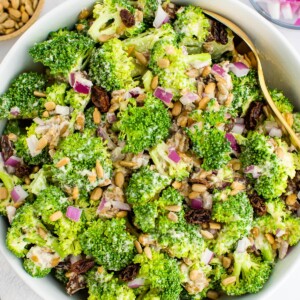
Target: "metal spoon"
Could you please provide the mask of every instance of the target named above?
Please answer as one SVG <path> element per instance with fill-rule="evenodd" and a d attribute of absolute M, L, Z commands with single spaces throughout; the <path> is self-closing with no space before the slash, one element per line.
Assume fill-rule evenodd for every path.
<path fill-rule="evenodd" d="M 300 151 L 300 141 L 296 134 L 286 121 L 276 106 L 269 93 L 265 80 L 260 59 L 256 49 L 254 45 L 250 39 L 245 32 L 241 30 L 238 26 L 229 20 L 211 11 L 203 10 L 204 13 L 213 18 L 217 20 L 225 25 L 229 28 L 243 40 L 254 54 L 257 61 L 257 67 L 259 82 L 262 92 L 270 108 L 273 115 L 276 120 L 281 126 L 284 131 L 289 135 L 291 143 Z"/>

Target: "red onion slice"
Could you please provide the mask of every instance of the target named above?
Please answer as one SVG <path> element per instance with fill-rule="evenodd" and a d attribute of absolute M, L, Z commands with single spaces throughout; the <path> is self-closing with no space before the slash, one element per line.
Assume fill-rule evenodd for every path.
<path fill-rule="evenodd" d="M 135 278 L 135 279 L 127 283 L 128 287 L 131 288 L 138 288 L 144 285 L 145 281 L 145 279 L 143 278 Z"/>
<path fill-rule="evenodd" d="M 68 206 L 66 213 L 66 217 L 67 217 L 71 220 L 77 222 L 79 221 L 81 216 L 82 210 L 73 206 Z"/>
<path fill-rule="evenodd" d="M 162 101 L 166 104 L 172 103 L 171 102 L 173 98 L 173 94 L 160 87 L 157 87 L 154 92 L 154 96 L 161 100 Z"/>
<path fill-rule="evenodd" d="M 244 124 L 244 120 L 245 122 L 244 118 L 236 118 L 235 121 L 236 124 Z"/>
<path fill-rule="evenodd" d="M 252 174 L 253 178 L 257 179 L 258 178 L 260 177 L 262 170 L 257 166 L 252 165 L 250 166 L 249 166 L 244 169 L 244 173 L 247 174 Z"/>
<path fill-rule="evenodd" d="M 70 73 L 69 80 L 71 85 L 76 92 L 83 94 L 88 94 L 91 92 L 91 88 L 93 85 L 91 81 L 87 79 L 83 73 L 81 72 Z"/>
<path fill-rule="evenodd" d="M 196 210 L 203 209 L 203 199 L 201 198 L 194 198 L 196 199 L 191 199 L 190 206 L 191 208 Z"/>
<path fill-rule="evenodd" d="M 116 122 L 117 121 L 117 117 L 116 117 L 115 113 L 108 112 L 106 115 L 106 120 L 107 118 L 108 123 L 112 124 Z"/>
<path fill-rule="evenodd" d="M 201 257 L 201 261 L 206 265 L 208 265 L 211 261 L 214 256 L 214 253 L 207 248 L 206 249 L 202 254 Z"/>
<path fill-rule="evenodd" d="M 284 235 L 285 233 L 285 231 L 281 229 L 277 229 L 276 231 L 276 235 L 275 233 L 276 237 L 280 237 Z"/>
<path fill-rule="evenodd" d="M 176 152 L 175 148 L 169 148 L 169 150 L 168 157 L 173 161 L 176 163 L 178 163 L 181 159 L 177 152 Z"/>
<path fill-rule="evenodd" d="M 153 22 L 153 27 L 158 28 L 159 28 L 164 24 L 168 22 L 169 22 L 169 16 L 167 12 L 165 12 L 161 6 L 162 5 L 159 5 L 155 13 L 155 18 Z"/>
<path fill-rule="evenodd" d="M 16 213 L 16 208 L 13 206 L 7 206 L 6 209 L 8 219 L 9 223 L 10 224 L 11 224 Z"/>
<path fill-rule="evenodd" d="M 74 86 L 75 82 L 75 73 L 73 72 L 69 74 L 69 82 L 72 87 Z"/>
<path fill-rule="evenodd" d="M 242 134 L 245 128 L 245 125 L 243 124 L 238 124 L 236 123 L 233 127 L 231 131 L 233 133 L 238 134 Z"/>
<path fill-rule="evenodd" d="M 22 161 L 21 158 L 20 158 L 16 156 L 12 156 L 8 158 L 5 163 L 6 166 L 17 167 L 21 162 Z"/>
<path fill-rule="evenodd" d="M 226 76 L 227 73 L 226 72 L 222 67 L 217 64 L 214 64 L 212 68 L 212 73 L 215 73 L 221 76 L 222 77 Z"/>
<path fill-rule="evenodd" d="M 229 64 L 229 70 L 233 72 L 237 77 L 241 77 L 245 76 L 249 73 L 250 69 L 244 64 L 241 62 L 237 62 Z"/>
<path fill-rule="evenodd" d="M 29 194 L 23 189 L 21 185 L 17 185 L 19 186 L 15 186 L 11 192 L 11 196 L 13 200 L 15 203 L 23 201 L 24 199 L 28 197 Z"/>
<path fill-rule="evenodd" d="M 104 209 L 105 205 L 107 202 L 105 198 L 103 197 L 97 209 L 97 213 L 99 213 Z"/>
<path fill-rule="evenodd" d="M 131 211 L 131 208 L 129 204 L 118 201 L 110 201 L 111 204 L 113 208 L 115 208 L 121 210 L 127 211 Z"/>
<path fill-rule="evenodd" d="M 18 107 L 12 107 L 10 111 L 10 114 L 14 116 L 18 116 L 20 113 L 20 108 Z"/>
<path fill-rule="evenodd" d="M 287 242 L 283 240 L 280 245 L 278 253 L 279 255 L 279 259 L 283 259 L 287 254 L 289 246 L 288 242 Z"/>
<path fill-rule="evenodd" d="M 269 136 L 274 137 L 276 137 L 281 138 L 282 136 L 282 130 L 278 128 L 273 127 L 270 131 L 269 134 Z"/>
<path fill-rule="evenodd" d="M 180 102 L 184 105 L 187 105 L 192 103 L 199 99 L 199 96 L 197 94 L 190 92 L 189 92 L 185 94 L 180 98 Z"/>
<path fill-rule="evenodd" d="M 234 135 L 230 133 L 226 133 L 225 136 L 225 137 L 230 143 L 231 148 L 235 151 L 239 152 L 240 149 L 236 139 L 235 139 Z"/>

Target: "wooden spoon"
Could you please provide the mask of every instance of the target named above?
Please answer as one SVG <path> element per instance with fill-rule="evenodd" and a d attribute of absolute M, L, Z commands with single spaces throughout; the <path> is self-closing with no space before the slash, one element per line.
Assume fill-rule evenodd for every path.
<path fill-rule="evenodd" d="M 276 120 L 282 128 L 289 136 L 291 143 L 300 151 L 300 141 L 296 134 L 286 121 L 276 106 L 269 93 L 265 80 L 260 59 L 256 49 L 254 45 L 250 39 L 245 32 L 241 30 L 238 26 L 229 20 L 211 11 L 203 10 L 204 13 L 213 18 L 217 20 L 225 25 L 229 28 L 243 40 L 248 46 L 255 56 L 257 63 L 257 67 L 259 82 L 261 89 L 266 100 L 271 110 L 272 114 Z"/>

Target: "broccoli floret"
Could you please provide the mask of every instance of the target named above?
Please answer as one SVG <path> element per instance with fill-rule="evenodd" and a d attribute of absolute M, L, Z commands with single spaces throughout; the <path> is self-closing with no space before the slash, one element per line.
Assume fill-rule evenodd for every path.
<path fill-rule="evenodd" d="M 293 123 L 292 127 L 295 132 L 299 134 L 300 132 L 300 113 L 294 113 L 293 116 Z"/>
<path fill-rule="evenodd" d="M 95 124 L 93 116 L 95 109 L 95 107 L 91 107 L 87 109 L 86 109 L 84 113 L 85 117 L 85 121 L 84 130 L 87 131 L 87 130 L 92 133 L 93 136 L 95 134 L 97 129 L 99 125 L 100 124 Z"/>
<path fill-rule="evenodd" d="M 121 112 L 118 114 L 119 122 L 119 138 L 126 141 L 124 149 L 123 147 L 123 152 L 128 153 L 128 152 L 138 154 L 144 150 L 154 146 L 168 137 L 171 124 L 170 115 L 169 117 L 168 111 L 164 104 L 158 99 L 147 93 L 147 96 L 144 102 L 144 106 L 136 106 L 136 101 L 133 105 L 129 104 L 126 110 Z"/>
<path fill-rule="evenodd" d="M 32 180 L 29 186 L 28 187 L 28 191 L 33 194 L 38 195 L 41 191 L 46 189 L 48 186 L 47 182 L 46 173 L 44 170 L 45 169 L 40 169 L 37 173 L 33 174 L 30 175 L 30 179 Z"/>
<path fill-rule="evenodd" d="M 189 53 L 200 53 L 203 42 L 205 41 L 209 34 L 210 24 L 208 19 L 203 13 L 201 8 L 199 7 L 188 5 L 190 6 L 182 7 L 176 14 L 177 18 L 174 24 L 174 30 L 178 33 L 179 37 L 179 41 L 181 45 L 184 45 L 187 49 Z"/>
<path fill-rule="evenodd" d="M 276 106 L 281 113 L 292 113 L 294 108 L 294 107 L 290 100 L 286 97 L 285 96 L 283 92 L 276 89 L 270 91 L 270 94 Z"/>
<path fill-rule="evenodd" d="M 143 167 L 135 173 L 131 177 L 128 185 L 125 192 L 127 199 L 128 203 L 135 205 L 136 204 L 143 205 L 151 201 L 157 195 L 168 185 L 171 183 L 171 179 L 168 177 L 151 170 L 147 167 Z"/>
<path fill-rule="evenodd" d="M 262 256 L 265 261 L 272 263 L 274 262 L 276 255 L 276 253 L 272 246 L 266 238 L 261 232 L 259 235 L 255 237 L 254 242 L 255 248 L 260 251 Z M 272 221 L 271 218 L 263 218 L 264 219 L 259 221 L 258 219 L 256 224 L 260 224 L 260 222 L 265 222 L 262 220 L 268 221 Z"/>
<path fill-rule="evenodd" d="M 155 13 L 157 10 L 160 3 L 159 0 L 129 0 L 130 4 L 143 12 L 143 21 L 148 25 L 152 25 L 153 21 L 155 17 Z"/>
<path fill-rule="evenodd" d="M 215 201 L 213 207 L 212 214 L 212 218 L 218 222 L 227 223 L 231 223 L 237 221 L 247 221 L 251 223 L 253 218 L 253 209 L 247 196 L 246 192 L 241 192 L 233 196 L 229 196 L 226 200 L 222 201 Z"/>
<path fill-rule="evenodd" d="M 123 49 L 121 40 L 116 39 L 112 39 L 104 44 L 101 48 L 94 50 L 91 57 L 89 69 L 89 74 L 92 80 L 98 85 L 109 91 L 124 89 L 128 90 L 136 86 L 138 82 L 134 81 L 132 76 L 135 71 L 135 65 L 133 61 L 133 58 L 128 56 L 127 52 Z"/>
<path fill-rule="evenodd" d="M 176 260 L 171 258 L 164 254 L 156 251 L 152 248 L 152 257 L 151 261 L 145 254 L 138 254 L 134 259 L 134 263 L 138 263 L 142 266 L 139 271 L 138 276 L 145 279 L 145 286 L 149 286 L 151 292 L 155 294 L 159 299 L 170 300 L 178 299 L 182 289 L 180 284 L 181 280 L 181 276 Z M 151 297 L 147 299 L 156 299 Z"/>
<path fill-rule="evenodd" d="M 4 129 L 3 134 L 4 135 L 9 135 L 7 134 L 12 133 L 18 136 L 22 134 L 24 129 L 22 127 L 22 121 L 14 119 L 10 120 L 8 120 Z M 1 100 L 1 96 L 0 98 Z"/>
<path fill-rule="evenodd" d="M 260 101 L 263 99 L 259 85 L 257 74 L 257 70 L 251 69 L 247 75 L 242 77 L 238 77 L 231 73 L 230 73 L 232 80 L 233 87 L 232 94 L 233 94 L 232 109 L 239 115 L 243 116 L 246 112 L 253 101 Z"/>
<path fill-rule="evenodd" d="M 153 229 L 155 229 L 156 223 L 155 224 L 156 219 L 158 216 L 158 207 L 157 203 L 153 202 L 152 202 L 141 205 L 134 205 L 133 209 L 135 218 L 134 217 L 134 222 L 135 226 L 142 230 L 144 232 L 148 232 Z"/>
<path fill-rule="evenodd" d="M 104 221 L 100 220 L 94 221 L 80 237 L 80 242 L 84 253 L 93 257 L 98 264 L 102 265 L 109 270 L 117 271 L 127 266 L 132 260 L 136 252 L 134 244 L 134 237 L 126 231 L 125 219 L 113 219 Z"/>
<path fill-rule="evenodd" d="M 139 10 L 134 8 L 130 3 L 130 1 L 124 0 L 104 0 L 95 5 L 93 11 L 94 22 L 89 29 L 88 33 L 92 38 L 96 42 L 105 42 L 109 39 L 113 37 L 117 37 L 126 36 L 128 37 L 136 35 L 144 31 L 145 27 L 143 20 L 142 14 Z M 125 13 L 128 20 L 128 17 L 130 14 L 132 19 L 130 23 L 124 25 L 122 17 Z"/>
<path fill-rule="evenodd" d="M 211 59 L 209 54 L 205 53 L 190 55 L 184 55 L 182 48 L 178 48 L 177 42 L 167 39 L 168 40 L 163 39 L 155 43 L 152 49 L 150 58 L 149 67 L 152 70 L 153 74 L 158 76 L 158 85 L 164 88 L 171 90 L 175 98 L 179 98 L 181 95 L 181 91 L 188 92 L 186 91 L 195 92 L 196 90 L 196 82 L 194 78 L 190 78 L 187 74 L 187 72 L 191 67 L 193 65 L 199 64 L 199 62 L 209 61 L 210 63 Z M 167 65 L 161 65 L 161 61 L 168 62 Z"/>
<path fill-rule="evenodd" d="M 178 180 L 182 180 L 187 177 L 188 177 L 191 170 L 193 166 L 191 159 L 183 154 L 180 155 L 180 159 L 177 163 L 169 157 L 170 148 L 163 142 L 162 142 L 149 151 L 150 155 L 156 167 L 160 174 L 164 175 L 169 176 Z M 171 151 L 175 151 L 173 148 Z"/>
<path fill-rule="evenodd" d="M 126 39 L 122 42 L 124 46 L 124 48 L 128 49 L 130 47 L 134 46 L 134 50 L 139 52 L 144 53 L 151 50 L 156 42 L 163 39 L 172 41 L 176 38 L 175 33 L 171 25 L 167 23 L 158 28 L 151 28 L 135 37 L 133 37 Z"/>
<path fill-rule="evenodd" d="M 6 199 L 1 199 L 0 204 L 0 215 L 5 215 L 7 214 L 6 207 L 14 204 L 13 200 L 11 198 L 11 192 L 13 189 L 15 185 L 15 181 L 13 176 L 9 175 L 3 168 L 4 167 L 0 165 L 0 179 L 2 182 L 7 191 L 7 195 Z"/>
<path fill-rule="evenodd" d="M 221 284 L 223 291 L 227 294 L 233 296 L 237 296 L 242 295 L 248 293 L 256 293 L 261 290 L 268 279 L 272 271 L 272 267 L 267 262 L 263 262 L 260 258 L 250 254 L 246 252 L 239 253 L 235 252 L 233 256 L 234 260 L 233 272 L 229 276 L 235 276 L 236 281 L 230 284 Z"/>
<path fill-rule="evenodd" d="M 33 72 L 29 72 L 27 73 L 23 73 L 14 79 L 7 92 L 0 96 L 1 103 L 0 114 L 1 118 L 6 118 L 10 119 L 19 118 L 23 119 L 34 118 L 38 116 L 44 109 L 42 100 L 34 95 L 34 91 L 44 91 L 45 87 L 46 81 L 43 75 Z"/>
<path fill-rule="evenodd" d="M 195 126 L 193 129 L 187 129 L 188 135 L 192 142 L 192 149 L 198 157 L 203 158 L 202 168 L 206 170 L 212 170 L 219 169 L 226 165 L 230 161 L 231 157 L 230 158 L 231 148 L 230 143 L 225 137 L 225 132 L 215 128 L 199 130 L 199 128 Z"/>
<path fill-rule="evenodd" d="M 65 100 L 65 103 L 68 103 L 76 112 L 81 111 L 83 111 L 90 99 L 90 95 L 88 94 L 83 94 L 75 92 L 73 89 L 67 92 Z"/>
<path fill-rule="evenodd" d="M 53 33 L 49 40 L 35 44 L 29 51 L 30 54 L 35 62 L 41 62 L 42 64 L 50 69 L 50 74 L 56 77 L 62 77 L 67 81 L 70 73 L 83 69 L 89 57 L 94 46 L 94 42 L 88 37 L 65 29 L 60 31 L 59 33 Z"/>
<path fill-rule="evenodd" d="M 25 270 L 29 275 L 33 277 L 40 278 L 47 276 L 51 271 L 53 267 L 57 265 L 61 260 L 60 256 L 54 251 L 46 247 L 33 246 L 29 251 L 26 256 L 26 257 L 23 262 L 23 266 Z"/>
<path fill-rule="evenodd" d="M 53 246 L 57 239 L 55 239 L 36 215 L 33 206 L 30 204 L 26 204 L 18 209 L 11 226 L 8 230 L 7 235 L 6 241 L 8 249 L 12 252 L 18 257 L 24 257 L 28 251 L 28 247 L 33 244 L 37 245 L 41 247 L 46 246 Z M 46 240 L 41 236 L 40 232 L 43 232 L 47 238 Z"/>
<path fill-rule="evenodd" d="M 70 104 L 65 102 L 67 101 L 65 99 L 68 85 L 65 83 L 56 83 L 52 85 L 48 87 L 47 86 L 46 93 L 47 96 L 45 102 L 53 102 L 57 105 L 61 105 L 64 106 Z"/>
<path fill-rule="evenodd" d="M 95 268 L 88 272 L 87 277 L 87 284 L 88 288 L 89 296 L 88 300 L 132 300 L 136 299 L 135 295 L 133 290 L 129 288 L 126 284 L 114 277 L 114 273 L 107 273 L 102 266 L 97 269 Z"/>
<path fill-rule="evenodd" d="M 77 187 L 79 190 L 80 197 L 84 196 L 98 185 L 111 178 L 112 172 L 112 163 L 106 148 L 101 139 L 78 133 L 75 133 L 70 135 L 60 143 L 58 148 L 53 158 L 53 165 L 51 165 L 52 180 L 60 185 L 61 189 L 65 189 Z M 61 166 L 58 164 L 62 159 L 66 159 L 67 163 Z"/>

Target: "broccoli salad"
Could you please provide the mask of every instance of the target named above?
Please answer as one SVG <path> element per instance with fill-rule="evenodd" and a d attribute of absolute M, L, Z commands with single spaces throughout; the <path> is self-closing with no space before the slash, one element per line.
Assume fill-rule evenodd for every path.
<path fill-rule="evenodd" d="M 33 61 L 44 65 L 44 73 L 24 72 L 15 78 L 5 93 L 1 95 L 0 118 L 8 120 L 1 139 L 0 190 L 0 214 L 7 217 L 9 225 L 6 242 L 9 250 L 23 262 L 23 267 L 29 275 L 39 278 L 52 275 L 62 282 L 69 296 L 79 292 L 81 299 L 98 300 L 132 300 L 216 299 L 222 295 L 237 296 L 260 291 L 270 276 L 276 262 L 286 256 L 289 249 L 300 241 L 300 157 L 272 116 L 259 87 L 254 54 L 240 51 L 241 45 L 229 28 L 205 15 L 198 6 L 179 7 L 168 1 L 146 0 L 101 0 L 90 9 L 82 10 L 73 28 L 62 28 L 50 33 L 45 41 L 33 45 L 28 51 Z M 295 112 L 290 100 L 279 90 L 270 90 L 273 99 L 289 125 L 300 134 L 300 114 Z"/>

